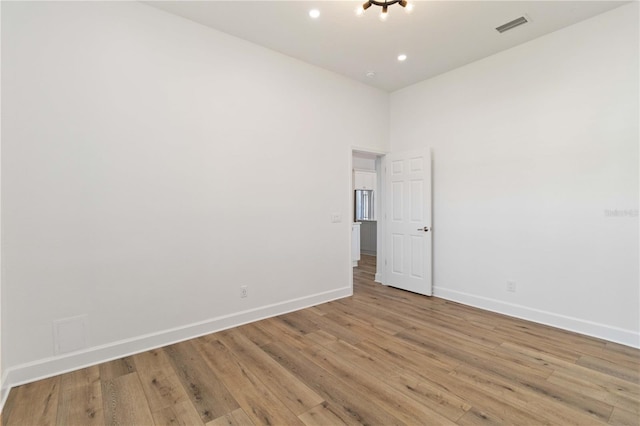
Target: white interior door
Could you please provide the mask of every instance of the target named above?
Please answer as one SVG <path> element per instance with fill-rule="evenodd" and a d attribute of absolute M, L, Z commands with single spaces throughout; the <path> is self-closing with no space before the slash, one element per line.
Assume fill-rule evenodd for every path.
<path fill-rule="evenodd" d="M 431 166 L 430 151 L 425 149 L 419 151 L 403 152 L 388 154 L 386 158 L 385 181 L 387 197 L 386 204 L 386 277 L 385 284 L 424 295 L 432 295 L 432 242 L 431 219 Z"/>

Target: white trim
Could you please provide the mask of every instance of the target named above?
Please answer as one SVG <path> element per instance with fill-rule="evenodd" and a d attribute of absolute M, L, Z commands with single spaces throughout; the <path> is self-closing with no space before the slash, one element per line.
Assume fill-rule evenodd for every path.
<path fill-rule="evenodd" d="M 11 388 L 8 385 L 8 376 L 6 371 L 4 371 L 1 377 L 1 380 L 2 384 L 0 388 L 0 418 L 2 414 L 2 410 L 7 399 Z"/>
<path fill-rule="evenodd" d="M 353 268 L 357 266 L 358 262 L 353 260 L 353 238 L 354 206 L 354 190 L 353 192 L 354 185 L 353 162 L 353 149 L 349 149 L 348 154 L 349 154 L 348 161 L 349 168 L 348 171 L 348 185 L 349 203 L 346 210 L 348 219 L 346 222 L 349 224 L 348 229 L 348 242 L 349 270 L 348 272 L 349 286 L 352 295 L 353 293 L 353 285 L 354 281 L 353 272 Z"/>
<path fill-rule="evenodd" d="M 376 183 L 377 195 L 375 198 L 375 211 L 380 212 L 384 212 L 385 194 L 383 182 L 384 182 L 383 173 L 383 165 L 385 157 L 390 151 L 362 147 L 352 146 L 350 152 L 349 164 L 350 168 L 350 205 L 349 209 L 353 209 L 354 202 L 353 185 L 353 153 L 359 153 L 372 154 L 376 155 Z M 377 258 L 376 267 L 375 281 L 384 285 L 385 274 L 385 270 L 379 259 L 385 259 L 384 230 L 384 217 L 376 216 L 377 228 L 376 257 Z M 353 272 L 351 269 L 350 276 L 352 286 L 353 284 Z M 351 254 L 351 242 L 348 249 Z M 353 218 L 353 210 L 351 214 Z"/>
<path fill-rule="evenodd" d="M 434 286 L 434 296 L 471 306 L 498 313 L 550 326 L 594 337 L 640 349 L 640 333 L 604 324 L 554 313 L 503 301 L 448 289 L 438 286 Z"/>
<path fill-rule="evenodd" d="M 4 405 L 9 392 L 10 388 L 112 360 L 206 335 L 259 320 L 295 311 L 331 301 L 351 296 L 353 292 L 353 287 L 345 287 L 279 303 L 222 316 L 184 326 L 145 335 L 91 348 L 73 353 L 48 358 L 12 367 L 6 370 L 2 380 L 3 386 L 1 390 L 0 411 Z"/>
<path fill-rule="evenodd" d="M 358 152 L 368 154 L 373 154 L 377 156 L 384 156 L 389 153 L 389 151 L 362 147 L 352 146 L 351 148 L 351 152 Z"/>
<path fill-rule="evenodd" d="M 387 157 L 386 155 L 377 157 L 376 164 L 376 170 L 378 174 L 378 179 L 377 186 L 379 189 L 376 208 L 379 213 L 377 224 L 376 269 L 375 281 L 381 284 L 387 285 L 386 256 L 386 229 L 387 225 L 386 208 L 387 197 L 386 190 L 386 175 Z"/>

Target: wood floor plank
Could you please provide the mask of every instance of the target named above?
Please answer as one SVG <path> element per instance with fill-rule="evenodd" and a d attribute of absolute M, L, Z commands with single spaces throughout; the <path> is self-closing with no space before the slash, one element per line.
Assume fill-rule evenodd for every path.
<path fill-rule="evenodd" d="M 10 414 L 6 421 L 6 425 L 16 424 L 17 425 L 52 425 L 56 424 L 57 412 L 59 399 L 60 376 L 38 381 L 31 384 L 20 386 L 10 392 L 16 392 L 16 397 L 10 410 Z"/>
<path fill-rule="evenodd" d="M 298 334 L 290 327 L 284 323 L 273 318 L 269 318 L 264 320 L 254 323 L 255 326 L 267 335 L 270 336 L 272 341 L 279 341 L 284 342 L 289 346 L 293 348 L 301 348 L 307 345 L 303 340 L 303 335 Z"/>
<path fill-rule="evenodd" d="M 437 347 L 438 352 L 442 352 L 451 354 L 451 349 L 460 356 L 450 356 L 461 362 L 485 364 L 494 365 L 498 368 L 515 370 L 524 372 L 527 374 L 534 374 L 544 378 L 548 377 L 553 371 L 553 369 L 543 365 L 532 364 L 524 361 L 518 357 L 514 357 L 511 353 L 497 351 L 496 348 L 488 348 L 481 344 L 475 343 L 455 335 L 448 335 L 444 332 L 440 330 L 420 327 L 412 327 L 411 329 L 398 335 L 400 337 L 411 335 L 413 339 L 425 348 L 431 347 L 432 348 Z"/>
<path fill-rule="evenodd" d="M 534 375 L 542 378 L 546 378 L 551 374 L 553 370 L 549 368 L 546 369 L 536 365 L 529 365 L 517 359 L 512 362 L 497 362 L 497 353 L 487 352 L 483 351 L 478 347 L 471 348 L 466 345 L 447 344 L 425 336 L 409 332 L 398 333 L 398 336 L 409 344 L 421 347 L 434 353 L 442 354 L 461 363 L 486 369 L 503 376 L 508 377 L 524 377 L 528 375 Z"/>
<path fill-rule="evenodd" d="M 273 392 L 250 370 L 249 366 L 244 364 L 235 357 L 231 351 L 223 342 L 220 336 L 207 336 L 203 339 L 200 339 L 198 348 L 213 370 L 220 376 L 239 405 L 249 417 L 253 423 L 272 425 L 284 424 L 289 425 L 301 424 L 301 422 Z"/>
<path fill-rule="evenodd" d="M 634 348 L 617 343 L 608 341 L 605 341 L 605 349 L 610 353 L 618 355 L 623 355 L 629 357 L 633 359 L 638 359 L 638 349 Z"/>
<path fill-rule="evenodd" d="M 307 426 L 323 426 L 344 424 L 343 420 L 333 411 L 331 406 L 327 401 L 312 408 L 306 412 L 299 415 L 300 420 Z"/>
<path fill-rule="evenodd" d="M 502 344 L 500 349 L 508 350 L 521 355 L 532 364 L 543 363 L 554 368 L 552 375 L 547 378 L 548 382 L 553 384 L 560 389 L 570 389 L 574 393 L 589 397 L 626 410 L 637 411 L 640 397 L 640 385 L 574 363 L 550 355 L 507 342 Z"/>
<path fill-rule="evenodd" d="M 344 327 L 337 323 L 326 315 L 321 316 L 315 316 L 310 319 L 318 328 L 341 339 L 353 344 L 357 343 L 365 338 L 367 336 L 363 336 Z"/>
<path fill-rule="evenodd" d="M 187 393 L 182 385 L 180 380 L 173 370 L 161 370 L 138 372 L 141 383 L 151 411 L 154 412 L 189 400 Z"/>
<path fill-rule="evenodd" d="M 365 370 L 371 372 L 388 386 L 422 404 L 428 408 L 442 415 L 449 420 L 455 421 L 468 411 L 472 407 L 453 394 L 431 386 L 427 386 L 414 380 L 408 381 L 393 367 L 399 361 L 395 359 L 388 360 L 379 358 L 377 352 L 366 352 L 343 341 L 338 340 L 325 347 L 338 356 Z"/>
<path fill-rule="evenodd" d="M 500 328 L 498 326 L 494 332 L 503 342 L 511 342 L 535 350 L 544 354 L 548 354 L 558 358 L 563 359 L 569 362 L 574 362 L 579 358 L 581 354 L 572 348 L 560 346 L 549 342 L 537 337 L 525 334 L 516 334 L 510 329 Z"/>
<path fill-rule="evenodd" d="M 193 404 L 189 401 L 183 401 L 156 411 L 152 413 L 155 424 L 159 426 L 165 425 L 178 426 L 203 426 L 204 424 L 199 414 Z"/>
<path fill-rule="evenodd" d="M 324 316 L 329 320 L 333 321 L 352 333 L 359 336 L 361 341 L 365 339 L 382 340 L 387 340 L 390 336 L 386 333 L 379 330 L 372 325 L 354 318 L 345 317 L 339 313 L 329 313 Z"/>
<path fill-rule="evenodd" d="M 225 386 L 220 376 L 214 372 L 198 350 L 198 340 L 191 340 L 166 347 L 164 350 L 191 402 L 195 407 L 200 416 L 203 423 L 207 423 L 240 407 L 238 403 Z"/>
<path fill-rule="evenodd" d="M 296 415 L 303 413 L 323 402 L 323 398 L 274 360 L 246 337 L 238 330 L 229 330 L 219 334 L 218 338 L 234 355 L 243 365 L 250 366 L 252 371 L 262 383 L 278 395 L 279 399 Z"/>
<path fill-rule="evenodd" d="M 88 386 L 100 381 L 100 370 L 99 366 L 93 366 L 77 370 L 60 375 L 60 388 L 64 390 L 71 387 Z"/>
<path fill-rule="evenodd" d="M 190 400 L 188 395 L 164 351 L 160 350 L 153 350 L 137 354 L 132 357 L 151 411 L 156 418 L 155 413 L 172 406 Z"/>
<path fill-rule="evenodd" d="M 587 367 L 593 370 L 599 371 L 611 376 L 636 384 L 640 384 L 640 370 L 638 367 L 632 368 L 615 363 L 605 359 L 586 355 L 581 357 L 577 360 L 576 364 Z"/>
<path fill-rule="evenodd" d="M 322 347 L 313 347 L 304 351 L 311 360 L 326 370 L 332 373 L 342 381 L 347 382 L 361 394 L 367 394 L 371 404 L 377 404 L 394 417 L 407 424 L 415 424 L 428 418 L 431 424 L 455 424 L 426 405 L 420 403 L 391 387 L 386 383 L 360 368 L 357 364 L 352 363 Z"/>
<path fill-rule="evenodd" d="M 477 408 L 473 407 L 463 416 L 456 423 L 461 426 L 468 426 L 505 425 L 504 420 L 498 416 L 495 416 L 492 414 Z M 522 424 L 528 424 L 523 422 Z M 517 422 L 512 424 L 518 424 Z"/>
<path fill-rule="evenodd" d="M 579 369 L 585 374 L 567 372 L 566 370 L 555 371 L 547 380 L 550 383 L 561 388 L 570 389 L 574 392 L 606 403 L 640 415 L 640 404 L 638 401 L 638 396 L 626 391 L 626 387 L 616 385 L 607 380 L 603 380 L 588 369 Z"/>
<path fill-rule="evenodd" d="M 612 407 L 606 403 L 561 389 L 549 385 L 546 381 L 535 378 L 524 383 L 512 382 L 500 376 L 491 374 L 476 368 L 462 365 L 451 374 L 459 380 L 470 384 L 490 395 L 528 414 L 542 422 L 552 424 L 576 425 L 593 424 L 605 424 L 610 415 Z"/>
<path fill-rule="evenodd" d="M 135 366 L 136 371 L 141 372 L 151 372 L 161 370 L 172 370 L 172 365 L 164 350 L 162 349 L 154 349 L 148 351 L 136 354 L 131 357 Z"/>
<path fill-rule="evenodd" d="M 304 335 L 319 329 L 317 323 L 308 318 L 312 318 L 316 319 L 321 317 L 311 312 L 297 311 L 276 317 L 276 319 L 283 322 L 293 329 L 298 333 Z"/>
<path fill-rule="evenodd" d="M 362 320 L 364 319 L 370 321 L 374 328 L 389 335 L 393 335 L 405 329 L 404 326 L 393 321 L 380 316 L 378 310 L 363 303 L 359 303 L 353 298 L 348 299 L 342 299 L 332 302 L 333 313 L 341 314 L 349 318 L 356 318 Z"/>
<path fill-rule="evenodd" d="M 238 328 L 241 333 L 254 343 L 259 346 L 263 346 L 272 342 L 272 337 L 256 326 L 254 322 L 249 324 L 246 324 Z"/>
<path fill-rule="evenodd" d="M 624 426 L 635 426 L 640 425 L 640 416 L 636 413 L 630 412 L 617 407 L 615 407 L 611 416 L 609 420 L 609 425 Z"/>
<path fill-rule="evenodd" d="M 338 338 L 328 333 L 323 330 L 319 330 L 305 335 L 303 339 L 309 342 L 310 345 L 315 345 L 326 346 L 338 340 Z"/>
<path fill-rule="evenodd" d="M 379 362 L 389 366 L 398 373 L 403 372 L 407 372 L 419 377 L 428 378 L 433 371 L 437 372 L 448 373 L 458 366 L 460 362 L 456 362 L 451 365 L 442 363 L 439 359 L 432 358 L 431 354 L 421 351 L 420 348 L 413 349 L 399 339 L 393 344 L 386 342 L 374 342 L 366 340 L 354 346 L 375 357 Z"/>
<path fill-rule="evenodd" d="M 254 424 L 244 410 L 240 408 L 224 416 L 214 420 L 206 424 L 206 426 L 253 426 Z"/>
<path fill-rule="evenodd" d="M 9 424 L 10 415 L 13 408 L 20 405 L 20 402 L 17 400 L 19 391 L 18 392 L 18 388 L 12 388 L 8 395 L 1 413 L 0 414 L 0 426 Z M 15 418 L 17 419 L 14 423 L 18 424 L 17 422 L 22 420 L 19 415 Z M 22 386 L 32 386 L 35 384 L 28 384 Z"/>
<path fill-rule="evenodd" d="M 136 371 L 134 362 L 132 357 L 126 357 L 124 358 L 118 359 L 100 364 L 99 367 L 101 380 L 109 380 L 128 374 L 130 374 Z"/>
<path fill-rule="evenodd" d="M 344 382 L 339 378 L 316 364 L 304 354 L 297 351 L 292 351 L 287 347 L 278 342 L 274 342 L 264 348 L 273 358 L 290 371 L 297 375 L 301 380 L 305 381 L 334 408 L 332 412 L 338 416 L 344 424 L 396 425 L 404 424 L 399 420 L 391 415 L 376 404 L 372 404 L 367 395 L 360 394 L 348 383 Z"/>
<path fill-rule="evenodd" d="M 101 390 L 105 423 L 111 425 L 149 425 L 153 424 L 153 418 L 150 410 L 139 379 L 136 373 L 127 374 L 108 380 L 101 380 Z"/>
<path fill-rule="evenodd" d="M 57 413 L 56 423 L 67 425 L 101 425 L 105 424 L 105 420 L 103 410 L 103 405 L 101 383 L 99 377 L 99 367 L 92 367 L 68 373 L 60 376 L 61 382 L 61 388 Z"/>
<path fill-rule="evenodd" d="M 639 361 L 637 351 L 630 352 L 624 349 L 618 350 L 612 350 L 612 348 L 629 348 L 599 339 L 574 333 L 544 325 L 528 322 L 527 325 L 517 325 L 513 322 L 505 322 L 501 328 L 508 330 L 507 339 L 511 339 L 514 337 L 527 340 L 527 342 L 537 344 L 541 342 L 551 345 L 555 350 L 565 348 L 570 354 L 578 356 L 588 355 L 605 359 L 628 368 L 637 370 Z"/>

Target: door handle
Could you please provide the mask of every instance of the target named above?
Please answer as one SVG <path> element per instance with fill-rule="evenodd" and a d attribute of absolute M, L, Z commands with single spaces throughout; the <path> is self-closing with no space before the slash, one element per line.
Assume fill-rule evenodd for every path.
<path fill-rule="evenodd" d="M 418 228 L 417 230 L 419 231 L 428 232 L 430 231 L 430 228 L 426 226 L 422 228 Z"/>

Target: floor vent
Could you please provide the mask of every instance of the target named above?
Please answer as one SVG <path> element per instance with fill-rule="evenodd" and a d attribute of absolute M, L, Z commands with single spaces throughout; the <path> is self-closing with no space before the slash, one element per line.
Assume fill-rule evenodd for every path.
<path fill-rule="evenodd" d="M 497 27 L 496 30 L 501 33 L 502 33 L 509 30 L 526 23 L 529 21 L 523 16 L 520 17 Z"/>

